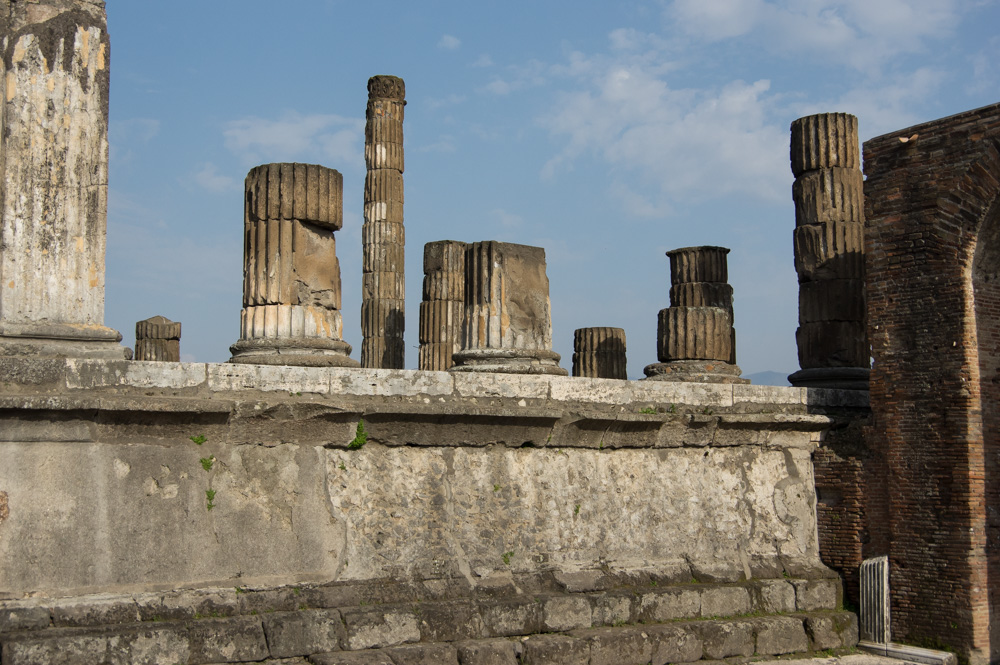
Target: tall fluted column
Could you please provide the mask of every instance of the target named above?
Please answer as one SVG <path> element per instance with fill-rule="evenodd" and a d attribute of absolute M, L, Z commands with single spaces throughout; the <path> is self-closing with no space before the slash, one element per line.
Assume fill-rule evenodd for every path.
<path fill-rule="evenodd" d="M 461 349 L 461 330 L 464 311 L 464 258 L 466 243 L 446 240 L 424 244 L 424 263 L 423 300 L 420 306 L 419 337 L 419 369 L 441 371 L 449 369 L 454 363 L 452 355 Z"/>
<path fill-rule="evenodd" d="M 341 284 L 334 232 L 342 228 L 342 175 L 335 170 L 316 165 L 284 163 L 262 165 L 250 170 L 245 182 L 244 299 L 241 315 L 241 339 L 230 348 L 233 356 L 229 362 L 257 364 L 322 366 L 358 366 L 349 356 L 352 347 L 342 340 Z"/>
<path fill-rule="evenodd" d="M 136 341 L 134 359 L 142 361 L 157 361 L 180 362 L 180 353 L 181 323 L 171 321 L 162 316 L 155 316 L 136 323 L 135 337 Z"/>
<path fill-rule="evenodd" d="M 735 332 L 733 326 L 733 289 L 728 283 L 727 256 L 730 250 L 722 247 L 703 246 L 678 249 L 667 252 L 670 262 L 671 281 L 670 296 L 671 306 L 658 312 L 658 362 L 643 369 L 648 379 L 658 380 L 721 383 L 749 383 L 740 377 L 741 371 L 735 362 Z"/>
<path fill-rule="evenodd" d="M 0 27 L 3 31 L 4 94 L 0 111 L 0 201 L 2 221 L 0 244 L 0 355 L 29 355 L 123 359 L 129 351 L 118 344 L 122 335 L 104 325 L 106 223 L 107 210 L 109 42 L 103 3 L 83 0 L 41 0 L 22 2 L 0 1 Z"/>
<path fill-rule="evenodd" d="M 863 177 L 860 169 L 857 118 L 845 113 L 810 115 L 791 124 L 791 168 L 796 178 L 793 188 L 797 225 L 793 233 L 795 262 L 799 283 L 799 326 L 796 335 L 801 370 L 792 374 L 788 379 L 795 386 L 868 389 L 870 354 L 865 330 Z"/>
<path fill-rule="evenodd" d="M 363 261 L 361 326 L 362 331 L 361 366 L 369 368 L 403 369 L 405 359 L 404 333 L 405 321 L 403 183 L 403 126 L 405 99 L 405 86 L 402 79 L 392 76 L 374 76 L 368 80 L 369 97 L 366 114 L 365 149 L 367 172 L 364 191 L 364 223 L 362 231 Z"/>
<path fill-rule="evenodd" d="M 574 334 L 574 347 L 572 376 L 577 377 L 627 379 L 626 344 L 625 332 L 622 328 L 606 327 L 578 328 Z"/>
<path fill-rule="evenodd" d="M 558 364 L 560 356 L 552 350 L 552 336 L 549 292 L 544 249 L 535 247 L 492 241 L 469 244 L 465 255 L 464 313 L 462 331 L 462 350 L 454 355 L 455 364 L 449 371 L 568 375 Z"/>

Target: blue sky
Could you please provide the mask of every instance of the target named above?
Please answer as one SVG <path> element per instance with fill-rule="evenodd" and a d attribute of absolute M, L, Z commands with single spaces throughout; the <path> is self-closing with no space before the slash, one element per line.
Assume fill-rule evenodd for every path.
<path fill-rule="evenodd" d="M 416 368 L 423 243 L 440 239 L 509 241 L 546 248 L 556 350 L 570 369 L 574 328 L 613 325 L 626 329 L 630 377 L 656 359 L 656 312 L 669 305 L 668 249 L 696 245 L 728 246 L 740 365 L 745 373 L 796 371 L 797 286 L 792 257 L 793 209 L 788 155 L 789 123 L 806 114 L 836 111 L 858 115 L 862 139 L 1000 100 L 1000 2 L 996 0 L 695 0 L 654 1 L 344 2 L 337 0 L 177 0 L 170 2 L 108 1 L 112 72 L 106 322 L 133 343 L 135 321 L 159 314 L 183 323 L 182 359 L 224 362 L 238 336 L 242 288 L 242 196 L 244 175 L 256 164 L 284 161 L 318 163 L 341 171 L 345 181 L 344 229 L 336 234 L 343 281 L 344 335 L 359 358 L 364 117 L 369 76 L 392 73 L 406 81 L 405 168 L 407 368 Z"/>

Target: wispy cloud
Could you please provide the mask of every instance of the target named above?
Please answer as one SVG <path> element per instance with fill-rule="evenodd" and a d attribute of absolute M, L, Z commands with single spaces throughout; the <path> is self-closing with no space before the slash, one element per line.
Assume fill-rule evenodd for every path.
<path fill-rule="evenodd" d="M 364 120 L 329 114 L 306 114 L 290 111 L 277 120 L 251 116 L 228 122 L 223 132 L 226 147 L 248 163 L 287 161 L 318 161 L 340 169 L 362 164 L 362 155 Z"/>
<path fill-rule="evenodd" d="M 491 57 L 487 54 L 482 54 L 474 61 L 470 63 L 470 67 L 479 68 L 483 68 L 492 67 L 494 63 Z"/>
<path fill-rule="evenodd" d="M 446 50 L 457 50 L 461 45 L 461 40 L 453 35 L 445 34 L 440 39 L 437 44 L 438 48 Z"/>
<path fill-rule="evenodd" d="M 218 168 L 213 162 L 206 162 L 192 175 L 193 179 L 196 184 L 204 189 L 213 192 L 221 193 L 239 189 L 240 184 L 235 178 L 218 173 Z"/>

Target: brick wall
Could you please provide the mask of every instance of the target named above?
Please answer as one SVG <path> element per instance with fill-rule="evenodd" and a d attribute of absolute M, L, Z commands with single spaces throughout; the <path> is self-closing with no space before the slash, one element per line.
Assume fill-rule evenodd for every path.
<path fill-rule="evenodd" d="M 871 383 L 872 422 L 867 434 L 872 453 L 868 477 L 881 480 L 868 497 L 872 539 L 866 555 L 887 553 L 890 557 L 894 640 L 945 644 L 960 650 L 975 663 L 1000 658 L 1000 635 L 990 640 L 990 612 L 997 613 L 998 564 L 996 546 L 987 548 L 986 509 L 1000 509 L 995 488 L 987 483 L 986 457 L 997 457 L 996 434 L 984 435 L 984 428 L 997 432 L 996 336 L 1000 297 L 994 282 L 978 277 L 981 288 L 973 292 L 974 261 L 987 271 L 996 264 L 995 203 L 1000 186 L 1000 105 L 994 105 L 878 137 L 865 143 L 868 331 L 874 360 Z M 980 374 L 992 372 L 983 382 L 987 387 L 980 395 Z M 991 358 L 981 360 L 981 347 Z M 984 335 L 982 348 L 976 330 Z"/>

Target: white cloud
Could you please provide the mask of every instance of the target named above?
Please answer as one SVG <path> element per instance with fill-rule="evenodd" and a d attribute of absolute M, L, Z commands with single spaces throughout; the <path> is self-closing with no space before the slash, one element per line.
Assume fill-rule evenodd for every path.
<path fill-rule="evenodd" d="M 523 65 L 505 67 L 506 76 L 497 76 L 488 84 L 480 88 L 480 92 L 487 92 L 501 96 L 530 87 L 538 87 L 545 83 L 550 73 L 550 67 L 537 60 L 531 60 Z"/>
<path fill-rule="evenodd" d="M 512 229 L 522 226 L 524 221 L 522 216 L 499 208 L 496 208 L 490 211 L 491 216 L 505 229 Z"/>
<path fill-rule="evenodd" d="M 483 68 L 492 67 L 494 63 L 491 57 L 487 54 L 482 54 L 474 61 L 469 65 L 472 67 L 479 68 Z"/>
<path fill-rule="evenodd" d="M 238 189 L 240 184 L 236 179 L 219 173 L 218 168 L 213 162 L 207 162 L 202 165 L 200 169 L 193 174 L 194 181 L 201 187 L 209 191 L 216 192 L 224 192 Z"/>
<path fill-rule="evenodd" d="M 461 44 L 461 40 L 454 36 L 446 34 L 441 37 L 437 45 L 438 48 L 446 50 L 455 50 L 459 48 Z"/>
<path fill-rule="evenodd" d="M 223 132 L 226 147 L 249 163 L 289 161 L 318 162 L 342 170 L 364 164 L 362 155 L 364 120 L 328 114 L 313 114 L 305 115 L 292 111 L 284 114 L 280 119 L 273 120 L 252 116 L 228 122 Z"/>

